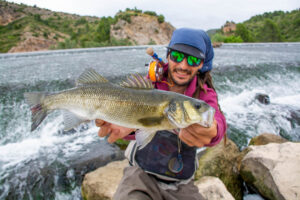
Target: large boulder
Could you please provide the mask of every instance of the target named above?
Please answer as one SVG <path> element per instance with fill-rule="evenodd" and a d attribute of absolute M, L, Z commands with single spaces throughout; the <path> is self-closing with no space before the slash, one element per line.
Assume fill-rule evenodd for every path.
<path fill-rule="evenodd" d="M 252 187 L 257 191 L 263 196 L 268 199 L 281 200 L 295 200 L 300 198 L 300 143 L 285 142 L 281 144 L 271 143 L 266 145 L 256 146 L 249 146 L 246 154 L 243 159 L 241 163 L 240 173 L 242 177 L 247 184 Z"/>
<path fill-rule="evenodd" d="M 117 161 L 109 163 L 109 164 L 94 171 L 86 174 L 83 181 L 81 190 L 83 199 L 86 200 L 97 200 L 102 199 L 100 200 L 112 199 L 113 196 L 123 175 L 123 170 L 128 164 L 128 160 L 124 159 L 126 160 L 121 161 Z"/>
<path fill-rule="evenodd" d="M 250 143 L 248 144 L 251 145 L 265 145 L 271 143 L 282 143 L 287 142 L 289 141 L 285 139 L 280 136 L 274 134 L 268 133 L 264 133 L 251 139 Z"/>
<path fill-rule="evenodd" d="M 195 182 L 195 185 L 198 187 L 199 191 L 205 199 L 206 200 L 234 200 L 234 197 L 229 193 L 224 184 L 219 178 L 208 176 L 204 176 Z"/>
<path fill-rule="evenodd" d="M 237 164 L 237 160 L 240 152 L 236 144 L 228 138 L 225 146 L 223 141 L 217 145 L 213 147 L 208 148 L 199 155 L 199 167 L 197 171 L 195 176 L 196 180 L 204 176 L 212 176 L 220 178 L 225 185 L 229 192 L 233 195 L 235 199 L 242 199 L 243 195 L 242 186 L 242 181 L 240 178 Z"/>
<path fill-rule="evenodd" d="M 126 160 L 112 162 L 107 165 L 96 170 L 92 172 L 86 174 L 83 181 L 81 190 L 83 199 L 86 200 L 110 200 L 113 196 L 123 175 L 123 169 L 128 165 L 128 161 Z M 196 181 L 195 184 L 198 188 L 200 193 L 204 196 L 206 200 L 229 200 L 234 199 L 230 193 L 227 190 L 225 186 L 219 178 L 206 176 Z"/>

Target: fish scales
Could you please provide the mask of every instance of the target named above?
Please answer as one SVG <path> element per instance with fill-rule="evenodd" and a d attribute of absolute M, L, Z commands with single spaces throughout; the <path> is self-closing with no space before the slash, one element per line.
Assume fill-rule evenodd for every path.
<path fill-rule="evenodd" d="M 142 76 L 133 75 L 125 82 L 120 86 L 111 83 L 99 74 L 93 70 L 87 70 L 77 79 L 78 87 L 52 94 L 40 93 L 25 93 L 24 95 L 27 102 L 31 107 L 32 115 L 32 120 L 31 131 L 35 130 L 51 110 L 61 109 L 69 112 L 64 112 L 65 129 L 69 129 L 75 127 L 79 124 L 88 120 L 101 119 L 111 123 L 130 128 L 158 130 L 166 130 L 186 127 L 194 123 L 197 123 L 207 127 L 212 124 L 215 110 L 203 101 L 172 92 L 153 89 L 152 84 L 144 80 Z"/>
<path fill-rule="evenodd" d="M 122 125 L 129 126 L 136 128 L 143 128 L 143 125 L 137 121 L 142 118 L 153 117 L 164 117 L 164 110 L 169 100 L 162 94 L 158 95 L 159 90 L 137 90 L 128 88 L 124 88 L 110 84 L 105 83 L 104 85 L 98 84 L 97 86 L 87 87 L 81 87 L 65 91 L 60 93 L 47 96 L 45 100 L 46 107 L 50 110 L 61 109 L 66 109 L 71 110 L 80 116 L 90 116 L 90 120 L 97 118 L 114 122 L 119 121 L 121 118 L 123 121 Z M 174 128 L 174 126 L 170 126 L 170 122 L 166 119 L 162 121 L 162 127 Z M 154 127 L 144 127 L 147 128 L 159 129 L 158 124 Z"/>

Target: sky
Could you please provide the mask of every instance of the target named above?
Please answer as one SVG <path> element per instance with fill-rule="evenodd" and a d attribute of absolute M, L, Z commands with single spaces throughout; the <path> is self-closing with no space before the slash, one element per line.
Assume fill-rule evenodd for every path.
<path fill-rule="evenodd" d="M 279 10 L 286 11 L 296 10 L 300 8 L 300 0 L 150 0 L 71 0 L 6 0 L 9 2 L 22 3 L 33 6 L 34 5 L 41 8 L 45 8 L 53 11 L 57 11 L 81 15 L 95 16 L 99 17 L 108 16 L 114 17 L 116 13 L 120 10 L 124 11 L 127 8 L 136 8 L 145 11 L 155 11 L 158 15 L 162 14 L 165 18 L 165 21 L 169 22 L 176 28 L 186 27 L 195 28 L 206 30 L 217 28 L 221 28 L 227 21 L 234 21 L 235 23 L 239 23 L 249 19 L 253 16 L 267 12 L 271 12 Z"/>

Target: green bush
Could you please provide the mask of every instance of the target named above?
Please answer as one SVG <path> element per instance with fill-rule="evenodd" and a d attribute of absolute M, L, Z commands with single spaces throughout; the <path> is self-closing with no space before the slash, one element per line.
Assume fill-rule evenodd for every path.
<path fill-rule="evenodd" d="M 152 11 L 145 11 L 144 14 L 152 16 L 157 16 L 156 12 Z"/>
<path fill-rule="evenodd" d="M 239 36 L 232 36 L 234 35 L 226 37 L 225 38 L 223 42 L 226 43 L 242 43 L 243 41 L 241 37 Z"/>
<path fill-rule="evenodd" d="M 150 42 L 149 40 L 148 45 L 156 45 L 155 41 L 151 38 L 150 37 Z"/>
<path fill-rule="evenodd" d="M 96 42 L 101 42 L 108 41 L 110 38 L 110 26 L 111 24 L 109 19 L 104 17 L 104 18 L 101 19 L 97 27 L 96 33 L 95 34 Z"/>
<path fill-rule="evenodd" d="M 211 38 L 212 42 L 224 42 L 225 38 L 225 36 L 224 35 L 220 33 L 218 33 L 214 34 Z"/>
<path fill-rule="evenodd" d="M 264 42 L 280 42 L 282 41 L 282 37 L 279 29 L 277 25 L 270 19 L 266 19 L 264 22 L 263 26 L 259 29 L 259 32 L 257 37 L 259 41 Z"/>
<path fill-rule="evenodd" d="M 132 14 L 128 13 L 122 13 L 118 15 L 117 18 L 121 19 L 128 22 L 129 23 L 131 23 L 131 18 Z"/>
<path fill-rule="evenodd" d="M 49 33 L 47 32 L 43 32 L 43 36 L 46 38 L 48 38 Z"/>
<path fill-rule="evenodd" d="M 83 17 L 80 18 L 80 19 L 75 22 L 75 26 L 81 25 L 82 24 L 86 24 L 87 22 L 87 20 Z"/>
<path fill-rule="evenodd" d="M 163 23 L 165 20 L 164 16 L 163 15 L 159 15 L 157 18 L 159 23 Z"/>
<path fill-rule="evenodd" d="M 110 45 L 113 46 L 129 46 L 134 45 L 128 40 L 130 39 L 123 39 L 117 40 L 116 38 L 112 37 L 110 41 Z"/>
<path fill-rule="evenodd" d="M 34 14 L 34 19 L 37 21 L 42 21 L 41 18 L 40 14 Z"/>
<path fill-rule="evenodd" d="M 244 42 L 253 42 L 254 40 L 250 32 L 246 27 L 244 24 L 237 24 L 236 27 L 235 35 L 240 37 Z"/>
<path fill-rule="evenodd" d="M 67 40 L 66 38 L 64 42 L 60 42 L 58 45 L 58 49 L 67 49 L 76 48 L 78 47 L 76 41 L 68 39 Z"/>

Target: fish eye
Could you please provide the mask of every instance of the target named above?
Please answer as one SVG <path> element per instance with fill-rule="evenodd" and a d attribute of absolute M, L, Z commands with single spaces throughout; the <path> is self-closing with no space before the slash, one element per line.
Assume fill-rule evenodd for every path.
<path fill-rule="evenodd" d="M 195 104 L 195 108 L 198 109 L 200 109 L 201 108 L 201 104 Z"/>

